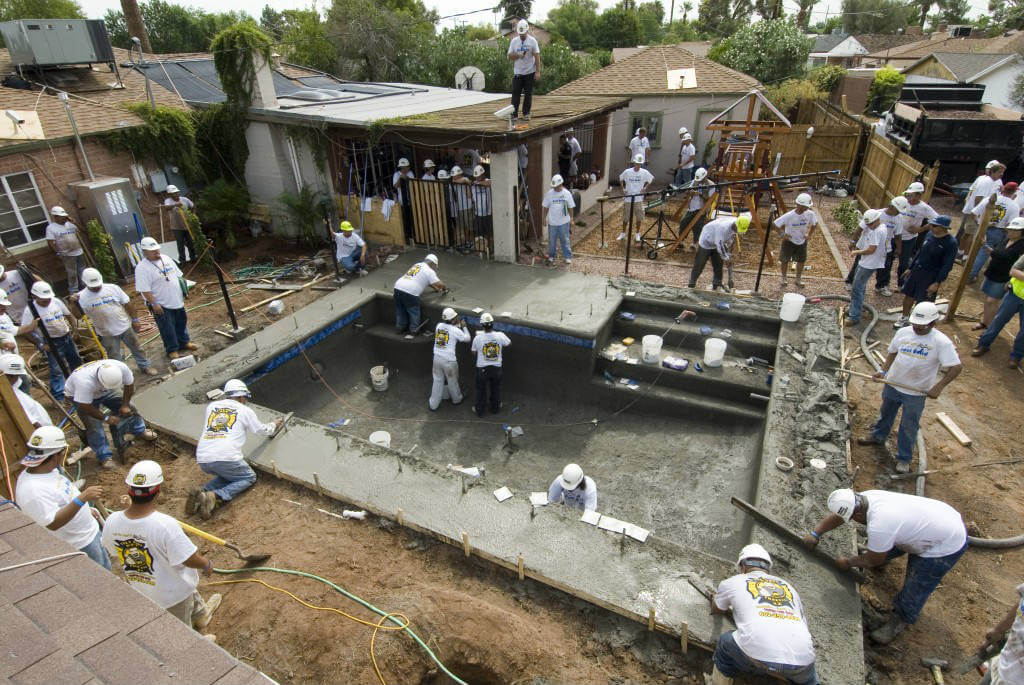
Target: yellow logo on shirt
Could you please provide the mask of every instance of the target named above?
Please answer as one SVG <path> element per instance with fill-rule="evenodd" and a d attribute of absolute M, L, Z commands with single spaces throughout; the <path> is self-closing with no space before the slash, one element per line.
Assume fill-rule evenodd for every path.
<path fill-rule="evenodd" d="M 153 580 L 149 578 L 153 573 L 153 558 L 144 542 L 131 538 L 115 541 L 115 546 L 119 560 L 128 579 L 132 581 L 153 584 Z M 145 574 L 141 578 L 137 574 Z"/>
<path fill-rule="evenodd" d="M 765 577 L 747 578 L 746 587 L 752 598 L 759 604 L 768 604 L 774 607 L 784 607 L 795 608 L 793 592 L 785 582 L 775 578 Z"/>
<path fill-rule="evenodd" d="M 443 348 L 448 346 L 449 340 L 449 333 L 447 330 L 439 328 L 436 332 L 435 337 L 435 344 L 439 347 Z"/>
<path fill-rule="evenodd" d="M 221 407 L 211 411 L 207 418 L 206 432 L 211 433 L 227 433 L 233 426 L 237 419 L 237 411 L 233 409 L 225 407 Z"/>
<path fill-rule="evenodd" d="M 412 278 L 416 276 L 420 272 L 422 268 L 420 264 L 416 264 L 410 268 L 403 277 L 406 278 Z"/>
<path fill-rule="evenodd" d="M 481 349 L 484 358 L 490 360 L 497 360 L 500 356 L 500 345 L 496 342 L 490 341 L 484 343 Z"/>

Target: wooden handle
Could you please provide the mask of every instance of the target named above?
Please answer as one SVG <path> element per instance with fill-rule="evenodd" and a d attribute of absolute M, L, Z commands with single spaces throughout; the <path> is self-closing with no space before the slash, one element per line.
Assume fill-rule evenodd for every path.
<path fill-rule="evenodd" d="M 226 546 L 227 542 L 225 540 L 178 520 L 177 522 L 182 529 L 189 533 L 194 534 L 208 541 L 219 545 Z"/>
<path fill-rule="evenodd" d="M 890 381 L 883 378 L 881 382 L 887 385 L 917 393 L 927 394 L 927 391 Z M 866 374 L 848 369 L 843 369 L 842 372 L 868 379 L 876 380 L 873 375 Z"/>

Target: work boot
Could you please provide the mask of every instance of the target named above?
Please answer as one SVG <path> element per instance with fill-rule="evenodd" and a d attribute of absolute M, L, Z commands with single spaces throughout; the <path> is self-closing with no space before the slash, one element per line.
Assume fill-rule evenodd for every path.
<path fill-rule="evenodd" d="M 896 473 L 909 473 L 910 469 L 910 462 L 897 460 L 896 462 L 895 469 Z"/>
<path fill-rule="evenodd" d="M 150 367 L 145 368 L 140 370 L 141 373 L 148 376 L 157 376 L 158 372 L 154 368 Z"/>
<path fill-rule="evenodd" d="M 989 348 L 987 347 L 978 346 L 971 351 L 971 357 L 979 357 L 983 355 L 989 351 Z"/>
<path fill-rule="evenodd" d="M 890 297 L 893 293 L 891 289 L 888 286 L 876 289 L 876 293 L 881 296 L 886 297 Z"/>
<path fill-rule="evenodd" d="M 718 670 L 717 666 L 713 666 L 711 677 L 711 685 L 732 685 L 734 679 L 727 677 Z"/>
<path fill-rule="evenodd" d="M 908 625 L 893 613 L 886 624 L 868 634 L 875 643 L 886 645 L 892 642 Z"/>
<path fill-rule="evenodd" d="M 199 349 L 198 346 L 191 342 L 186 342 L 182 347 L 187 350 L 193 351 Z"/>
<path fill-rule="evenodd" d="M 1007 367 L 1011 369 L 1019 370 L 1021 367 L 1021 360 L 1013 358 L 1014 357 L 1009 357 L 1007 363 Z"/>
<path fill-rule="evenodd" d="M 900 316 L 893 325 L 894 329 L 899 329 L 905 327 L 909 324 L 909 318 Z"/>
<path fill-rule="evenodd" d="M 885 443 L 876 439 L 874 435 L 868 433 L 868 435 L 860 437 L 856 439 L 857 444 L 861 446 L 880 445 Z"/>
<path fill-rule="evenodd" d="M 193 625 L 196 630 L 201 632 L 209 625 L 213 614 L 220 605 L 222 600 L 222 595 L 216 592 L 205 601 L 205 609 L 199 614 L 193 616 Z"/>
<path fill-rule="evenodd" d="M 207 520 L 211 517 L 218 503 L 218 499 L 214 492 L 210 491 L 203 491 L 200 496 L 200 501 L 199 512 L 202 519 Z"/>
<path fill-rule="evenodd" d="M 151 442 L 156 440 L 158 436 L 155 432 L 149 429 L 145 429 L 142 433 L 138 434 L 143 440 Z"/>
<path fill-rule="evenodd" d="M 200 486 L 195 486 L 189 490 L 189 492 L 186 504 L 186 515 L 195 515 L 199 510 L 201 502 L 203 490 Z"/>
<path fill-rule="evenodd" d="M 114 468 L 113 458 L 109 458 L 100 462 L 101 469 L 110 470 Z"/>

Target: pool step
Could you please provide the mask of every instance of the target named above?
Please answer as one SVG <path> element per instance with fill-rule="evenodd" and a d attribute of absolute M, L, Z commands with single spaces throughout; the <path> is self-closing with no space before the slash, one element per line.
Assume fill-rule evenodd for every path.
<path fill-rule="evenodd" d="M 626 337 L 633 337 L 636 345 L 640 345 L 644 335 L 658 335 L 663 337 L 665 345 L 689 351 L 689 353 L 703 355 L 705 339 L 709 337 L 718 337 L 725 328 L 731 332 L 726 340 L 728 353 L 742 358 L 756 356 L 771 360 L 775 359 L 778 337 L 764 331 L 747 327 L 743 319 L 732 317 L 728 319 L 719 316 L 715 319 L 698 316 L 697 320 L 689 319 L 676 324 L 671 316 L 643 313 L 638 313 L 632 321 L 617 316 L 612 328 L 611 342 L 617 342 Z M 704 325 L 712 328 L 711 336 L 704 335 L 699 331 Z"/>
<path fill-rule="evenodd" d="M 723 424 L 734 422 L 748 423 L 753 422 L 760 423 L 765 419 L 766 402 L 759 406 L 716 397 L 709 394 L 667 387 L 645 381 L 638 381 L 635 391 L 620 383 L 611 383 L 601 375 L 596 375 L 589 383 L 594 396 L 602 397 L 603 403 L 611 402 L 624 408 L 628 406 L 631 412 L 652 412 L 660 415 L 717 422 Z"/>

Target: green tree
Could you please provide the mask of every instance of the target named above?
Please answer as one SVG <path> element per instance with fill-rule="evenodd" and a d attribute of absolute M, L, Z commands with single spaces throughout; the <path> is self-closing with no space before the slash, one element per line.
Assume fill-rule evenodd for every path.
<path fill-rule="evenodd" d="M 894 27 L 907 25 L 915 19 L 917 10 L 914 4 L 905 3 L 900 0 L 843 0 L 842 8 L 843 14 L 843 28 L 845 32 L 850 34 L 891 32 Z"/>
<path fill-rule="evenodd" d="M 709 53 L 710 58 L 732 68 L 747 74 L 766 84 L 802 74 L 813 42 L 806 38 L 794 22 L 787 19 L 776 19 L 769 21 L 762 21 L 744 27 L 728 38 L 715 45 Z"/>
<path fill-rule="evenodd" d="M 420 62 L 420 49 L 435 49 L 436 41 L 434 26 L 437 20 L 437 13 L 427 9 L 421 0 L 393 0 L 378 3 L 373 0 L 334 0 L 327 17 L 328 36 L 359 37 L 355 39 L 336 40 L 338 55 L 337 76 L 354 80 L 419 82 L 424 67 Z"/>
<path fill-rule="evenodd" d="M 554 41 L 543 49 L 543 77 L 535 86 L 535 92 L 539 94 L 545 94 L 598 69 L 602 66 L 597 56 L 591 55 L 582 56 L 575 54 L 570 46 L 562 41 Z"/>
<path fill-rule="evenodd" d="M 636 9 L 640 32 L 640 44 L 646 45 L 659 43 L 663 34 L 664 8 L 660 0 L 654 0 L 636 5 Z"/>
<path fill-rule="evenodd" d="M 275 41 L 280 41 L 283 33 L 283 16 L 282 12 L 275 10 L 270 5 L 265 5 L 262 10 L 260 16 L 259 23 L 262 30 Z"/>
<path fill-rule="evenodd" d="M 638 14 L 632 6 L 631 0 L 624 0 L 616 5 L 607 9 L 599 15 L 596 30 L 597 43 L 601 46 L 609 49 L 617 47 L 631 47 L 641 44 L 642 28 Z"/>
<path fill-rule="evenodd" d="M 487 24 L 477 24 L 477 25 L 466 26 L 466 36 L 471 40 L 486 40 L 494 38 L 497 35 L 493 25 Z"/>
<path fill-rule="evenodd" d="M 942 0 L 939 6 L 939 18 L 941 22 L 948 24 L 965 24 L 970 23 L 967 16 L 971 8 L 968 0 Z"/>
<path fill-rule="evenodd" d="M 780 83 L 767 86 L 764 90 L 765 97 L 776 106 L 778 110 L 790 118 L 794 116 L 800 101 L 805 99 L 816 100 L 822 100 L 828 98 L 828 93 L 821 90 L 815 82 L 809 79 L 789 79 Z M 771 113 L 762 110 L 762 116 L 771 117 Z"/>
<path fill-rule="evenodd" d="M 846 73 L 846 69 L 837 65 L 825 65 L 811 70 L 808 75 L 808 79 L 815 84 L 816 87 L 827 95 L 833 91 L 839 84 Z"/>
<path fill-rule="evenodd" d="M 559 0 L 558 5 L 549 11 L 544 25 L 553 33 L 564 38 L 573 49 L 584 50 L 597 47 L 596 32 L 598 21 L 598 4 L 596 0 Z"/>
<path fill-rule="evenodd" d="M 701 37 L 696 27 L 696 23 L 684 20 L 675 21 L 665 27 L 661 41 L 664 44 L 676 44 L 682 42 L 698 41 Z"/>
<path fill-rule="evenodd" d="M 74 0 L 5 0 L 0 5 L 0 21 L 8 21 L 20 19 L 81 18 L 85 17 L 79 3 Z"/>
<path fill-rule="evenodd" d="M 499 0 L 498 7 L 502 12 L 504 18 L 529 18 L 532 8 L 532 0 Z"/>
<path fill-rule="evenodd" d="M 154 53 L 197 52 L 209 51 L 212 38 L 221 31 L 242 21 L 252 21 L 251 17 L 243 12 L 209 13 L 199 8 L 173 4 L 164 0 L 150 0 L 139 5 Z M 122 11 L 108 10 L 104 18 L 112 42 L 115 46 L 127 49 L 130 45 L 130 37 Z"/>
<path fill-rule="evenodd" d="M 700 34 L 714 38 L 725 38 L 735 33 L 749 18 L 749 6 L 744 2 L 738 2 L 734 5 L 733 0 L 701 0 L 698 10 L 696 26 Z"/>
<path fill-rule="evenodd" d="M 281 29 L 280 49 L 286 61 L 331 73 L 336 69 L 338 60 L 337 42 L 329 37 L 327 23 L 315 8 L 298 10 L 285 10 L 281 12 L 281 19 L 279 25 Z"/>
<path fill-rule="evenodd" d="M 810 32 L 822 35 L 831 33 L 843 27 L 843 15 L 829 17 L 829 18 L 810 27 Z"/>
<path fill-rule="evenodd" d="M 884 67 L 876 72 L 868 93 L 866 111 L 880 113 L 889 109 L 897 99 L 906 77 L 897 70 L 891 67 Z"/>
<path fill-rule="evenodd" d="M 809 24 L 810 17 L 814 6 L 817 4 L 817 0 L 798 0 L 798 11 L 796 17 L 796 24 L 806 31 Z"/>

